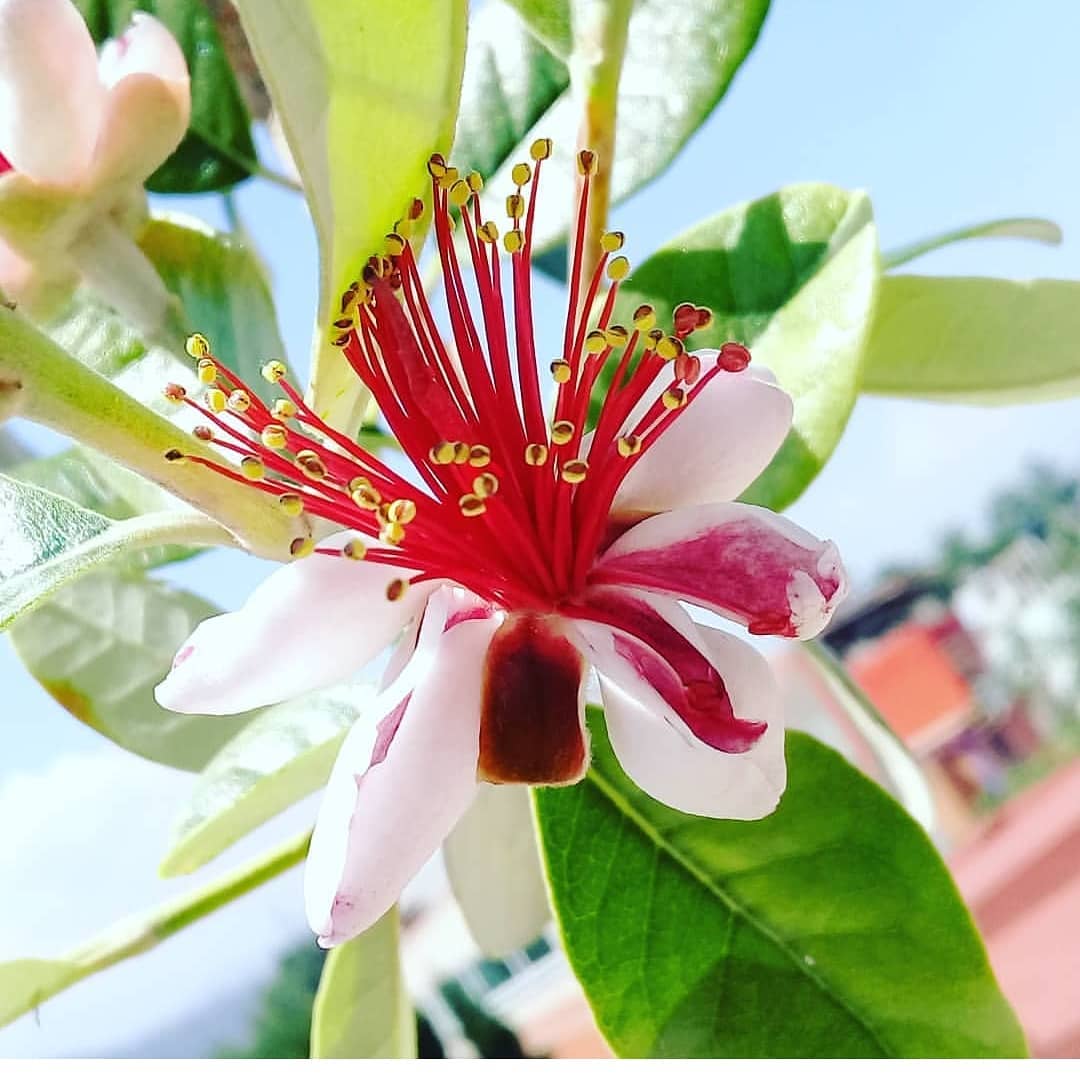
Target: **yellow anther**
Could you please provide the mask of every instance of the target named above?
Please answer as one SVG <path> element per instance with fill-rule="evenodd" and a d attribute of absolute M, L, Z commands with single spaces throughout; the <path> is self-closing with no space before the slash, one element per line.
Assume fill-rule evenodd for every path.
<path fill-rule="evenodd" d="M 514 219 L 518 219 L 524 215 L 526 208 L 525 198 L 518 194 L 512 194 L 506 198 L 506 212 L 508 216 Z"/>
<path fill-rule="evenodd" d="M 385 543 L 392 545 L 399 545 L 404 538 L 406 531 L 402 524 L 395 522 L 387 521 L 382 527 L 380 531 L 380 539 Z"/>
<path fill-rule="evenodd" d="M 387 255 L 392 257 L 401 255 L 405 249 L 406 243 L 405 239 L 399 233 L 393 232 L 385 235 L 385 251 Z"/>
<path fill-rule="evenodd" d="M 291 542 L 290 547 L 290 552 L 293 557 L 297 559 L 304 558 L 310 556 L 314 550 L 315 546 L 315 541 L 309 537 L 298 537 Z"/>
<path fill-rule="evenodd" d="M 624 256 L 617 256 L 609 262 L 607 269 L 607 273 L 610 280 L 615 281 L 621 281 L 627 276 L 630 270 L 630 264 L 628 259 Z"/>
<path fill-rule="evenodd" d="M 408 499 L 397 499 L 390 503 L 386 510 L 387 519 L 390 524 L 408 525 L 416 518 L 417 508 L 414 502 Z"/>
<path fill-rule="evenodd" d="M 454 454 L 454 463 L 458 465 L 463 465 L 468 462 L 471 451 L 471 447 L 467 444 L 463 442 L 456 442 L 453 444 Z"/>
<path fill-rule="evenodd" d="M 662 330 L 658 327 L 653 327 L 647 332 L 646 337 L 649 347 L 655 350 L 658 344 L 665 336 Z"/>
<path fill-rule="evenodd" d="M 613 348 L 625 346 L 629 340 L 629 334 L 626 328 L 618 324 L 607 327 L 604 332 L 605 340 L 607 345 Z"/>
<path fill-rule="evenodd" d="M 625 458 L 635 456 L 641 451 L 642 445 L 641 439 L 635 435 L 623 435 L 617 441 L 617 450 L 620 455 Z"/>
<path fill-rule="evenodd" d="M 454 462 L 455 455 L 455 451 L 453 443 L 446 441 L 441 441 L 432 446 L 428 453 L 429 461 L 434 464 L 441 465 L 448 465 Z"/>
<path fill-rule="evenodd" d="M 524 244 L 524 237 L 522 231 L 517 229 L 512 229 L 504 237 L 504 248 L 508 253 L 513 254 L 521 250 Z"/>
<path fill-rule="evenodd" d="M 490 497 L 497 493 L 499 486 L 498 478 L 492 473 L 488 472 L 482 473 L 473 480 L 472 488 L 476 496 L 482 499 Z"/>
<path fill-rule="evenodd" d="M 298 452 L 296 456 L 296 464 L 308 479 L 321 480 L 327 476 L 327 470 L 325 464 L 316 452 L 304 449 Z"/>
<path fill-rule="evenodd" d="M 538 443 L 531 443 L 526 446 L 524 454 L 526 464 L 532 466 L 541 466 L 545 465 L 548 459 L 548 446 Z"/>
<path fill-rule="evenodd" d="M 360 539 L 354 539 L 347 542 L 342 549 L 343 554 L 346 558 L 357 561 L 362 560 L 366 557 L 367 551 L 366 545 Z"/>
<path fill-rule="evenodd" d="M 241 461 L 240 466 L 242 474 L 248 479 L 257 480 L 262 479 L 265 475 L 265 469 L 261 461 L 257 457 L 251 456 L 245 456 Z"/>
<path fill-rule="evenodd" d="M 593 330 L 586 335 L 585 342 L 586 351 L 591 354 L 600 354 L 605 348 L 607 343 L 604 331 L 600 330 Z"/>
<path fill-rule="evenodd" d="M 687 397 L 685 389 L 678 387 L 666 390 L 660 398 L 665 409 L 670 410 L 674 410 L 682 407 L 686 403 Z"/>
<path fill-rule="evenodd" d="M 279 506 L 286 515 L 292 517 L 297 517 L 302 513 L 304 508 L 302 499 L 299 495 L 292 493 L 281 494 L 278 500 Z"/>
<path fill-rule="evenodd" d="M 347 489 L 350 494 L 354 494 L 357 490 L 374 490 L 374 486 L 368 478 L 362 475 L 358 475 L 349 480 L 347 485 Z"/>
<path fill-rule="evenodd" d="M 655 351 L 660 358 L 666 361 L 673 360 L 684 352 L 684 348 L 680 340 L 671 336 L 664 336 L 657 343 L 655 347 Z"/>
<path fill-rule="evenodd" d="M 532 168 L 526 163 L 516 163 L 512 169 L 511 176 L 513 183 L 519 187 L 522 187 L 530 181 L 532 174 Z"/>
<path fill-rule="evenodd" d="M 279 382 L 287 373 L 284 363 L 279 360 L 272 360 L 263 365 L 261 372 L 263 378 L 270 383 L 275 384 Z"/>
<path fill-rule="evenodd" d="M 620 231 L 609 231 L 601 235 L 601 247 L 604 252 L 611 253 L 615 252 L 621 249 L 625 241 L 625 235 Z"/>
<path fill-rule="evenodd" d="M 413 236 L 414 226 L 412 220 L 406 217 L 395 221 L 393 231 L 407 241 Z"/>
<path fill-rule="evenodd" d="M 469 200 L 473 193 L 468 183 L 463 180 L 457 180 L 449 187 L 449 200 L 455 205 L 460 207 L 465 205 Z"/>
<path fill-rule="evenodd" d="M 497 225 L 492 221 L 487 221 L 480 226 L 477 230 L 478 237 L 483 241 L 489 243 L 494 243 L 498 240 L 499 232 Z"/>
<path fill-rule="evenodd" d="M 206 400 L 207 404 L 212 411 L 216 413 L 221 412 L 226 408 L 228 401 L 226 394 L 219 388 L 215 387 L 207 391 L 206 396 Z"/>
<path fill-rule="evenodd" d="M 541 138 L 536 140 L 531 144 L 530 151 L 530 156 L 534 161 L 538 161 L 546 159 L 551 156 L 552 148 L 552 140 L 548 138 Z"/>
<path fill-rule="evenodd" d="M 559 384 L 565 384 L 572 378 L 572 369 L 569 363 L 565 360 L 560 358 L 552 361 L 550 367 L 551 374 L 555 382 Z"/>
<path fill-rule="evenodd" d="M 456 184 L 459 180 L 459 173 L 456 167 L 447 166 L 442 176 L 438 178 L 438 184 L 441 189 L 448 190 Z"/>
<path fill-rule="evenodd" d="M 210 343 L 206 337 L 199 333 L 193 333 L 186 339 L 185 348 L 189 356 L 196 360 L 210 357 L 212 355 Z"/>
<path fill-rule="evenodd" d="M 361 509 L 374 512 L 378 510 L 382 501 L 381 496 L 375 489 L 368 487 L 359 487 L 351 492 L 351 497 L 354 503 Z"/>
<path fill-rule="evenodd" d="M 239 388 L 231 392 L 228 398 L 228 407 L 234 411 L 242 413 L 248 411 L 251 405 L 251 399 L 245 390 Z"/>
<path fill-rule="evenodd" d="M 478 171 L 474 170 L 467 174 L 466 181 L 470 189 L 475 193 L 479 193 L 483 187 L 483 177 Z"/>
<path fill-rule="evenodd" d="M 551 442 L 557 445 L 565 445 L 571 441 L 574 436 L 575 430 L 575 426 L 571 421 L 565 420 L 556 421 L 552 426 L 551 431 Z"/>
<path fill-rule="evenodd" d="M 395 602 L 401 599 L 408 590 L 409 584 L 406 579 L 398 578 L 393 580 L 387 585 L 386 592 L 386 596 L 389 601 Z"/>
<path fill-rule="evenodd" d="M 459 508 L 462 515 L 466 517 L 473 517 L 478 516 L 486 512 L 486 506 L 483 498 L 475 494 L 464 494 L 459 499 Z"/>
<path fill-rule="evenodd" d="M 270 410 L 272 415 L 275 419 L 285 421 L 293 418 L 297 415 L 298 409 L 294 402 L 287 398 L 276 399 Z"/>
<path fill-rule="evenodd" d="M 483 444 L 475 444 L 470 447 L 467 463 L 474 468 L 485 468 L 490 464 L 491 458 L 491 451 L 489 447 Z"/>
<path fill-rule="evenodd" d="M 218 374 L 218 370 L 217 366 L 212 359 L 204 357 L 198 361 L 197 370 L 199 380 L 204 384 L 212 385 L 216 381 Z"/>
<path fill-rule="evenodd" d="M 572 459 L 564 464 L 561 470 L 560 474 L 563 481 L 569 484 L 579 484 L 585 479 L 588 473 L 588 463 L 582 459 Z"/>
<path fill-rule="evenodd" d="M 578 170 L 581 176 L 589 176 L 593 175 L 597 172 L 598 164 L 597 156 L 593 151 L 585 149 L 578 152 L 577 157 Z"/>
<path fill-rule="evenodd" d="M 430 156 L 428 162 L 428 170 L 430 175 L 437 179 L 445 175 L 447 168 L 445 159 L 441 154 L 435 153 Z"/>
<path fill-rule="evenodd" d="M 167 383 L 163 392 L 165 398 L 172 402 L 178 402 L 182 401 L 187 397 L 187 393 L 184 387 L 176 383 Z"/>
<path fill-rule="evenodd" d="M 632 319 L 635 329 L 642 332 L 651 330 L 655 326 L 656 318 L 655 309 L 650 305 L 644 304 L 635 309 Z"/>
<path fill-rule="evenodd" d="M 261 441 L 267 448 L 278 450 L 285 448 L 287 444 L 287 431 L 282 425 L 270 424 L 262 429 L 261 434 Z"/>

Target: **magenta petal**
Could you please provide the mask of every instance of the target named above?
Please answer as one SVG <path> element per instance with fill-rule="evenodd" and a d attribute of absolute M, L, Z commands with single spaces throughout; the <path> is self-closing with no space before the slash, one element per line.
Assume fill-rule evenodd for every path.
<path fill-rule="evenodd" d="M 602 556 L 590 576 L 590 582 L 637 587 L 671 594 L 726 616 L 747 627 L 751 633 L 810 638 L 822 630 L 847 591 L 846 576 L 834 544 L 822 542 L 779 515 L 758 507 L 733 503 L 722 503 L 676 510 L 647 519 L 623 534 Z"/>

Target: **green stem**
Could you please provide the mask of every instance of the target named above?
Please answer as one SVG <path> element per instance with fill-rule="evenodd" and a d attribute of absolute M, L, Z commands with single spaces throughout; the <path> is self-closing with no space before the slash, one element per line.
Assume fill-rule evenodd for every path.
<path fill-rule="evenodd" d="M 1025 239 L 1056 246 L 1062 242 L 1062 232 L 1057 224 L 1046 219 L 1038 218 L 1018 217 L 999 219 L 940 233 L 882 254 L 882 261 L 884 270 L 894 269 L 920 256 L 951 244 L 973 239 L 992 238 L 1010 238 Z"/>
<path fill-rule="evenodd" d="M 290 543 L 308 529 L 306 520 L 286 518 L 271 497 L 203 468 L 168 461 L 164 455 L 171 450 L 206 456 L 207 446 L 129 396 L 112 383 L 80 363 L 16 312 L 0 305 L 0 416 L 16 413 L 62 433 L 102 453 L 163 486 L 225 526 L 245 548 L 264 557 L 286 562 L 290 557 Z"/>
<path fill-rule="evenodd" d="M 601 254 L 600 239 L 606 230 L 611 198 L 611 181 L 616 149 L 616 122 L 619 82 L 626 46 L 633 0 L 574 0 L 571 7 L 575 45 L 570 64 L 571 77 L 582 103 L 583 112 L 579 134 L 579 146 L 597 154 L 597 172 L 590 185 L 590 200 L 586 223 L 583 266 L 594 267 Z"/>

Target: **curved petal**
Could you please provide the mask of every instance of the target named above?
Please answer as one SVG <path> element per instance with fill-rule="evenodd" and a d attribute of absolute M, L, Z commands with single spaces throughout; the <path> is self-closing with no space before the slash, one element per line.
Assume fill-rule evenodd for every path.
<path fill-rule="evenodd" d="M 102 122 L 94 156 L 93 177 L 96 184 L 131 182 L 141 184 L 178 146 L 187 129 L 191 106 L 190 83 L 185 59 L 179 45 L 165 26 L 150 15 L 136 13 L 128 30 L 121 36 L 106 43 L 101 54 L 100 77 L 107 88 Z"/>
<path fill-rule="evenodd" d="M 226 715 L 270 704 L 347 678 L 389 645 L 405 625 L 419 613 L 435 584 L 411 588 L 395 602 L 387 598 L 387 586 L 402 575 L 402 568 L 338 557 L 314 555 L 277 570 L 255 590 L 240 611 L 204 620 L 178 652 L 171 673 L 154 691 L 159 704 L 174 711 Z"/>
<path fill-rule="evenodd" d="M 84 21 L 71 0 L 0 0 L 0 149 L 14 169 L 42 183 L 68 187 L 78 185 L 88 169 L 99 130 L 104 92 L 98 77 L 96 49 Z"/>
<path fill-rule="evenodd" d="M 635 517 L 679 507 L 735 499 L 769 464 L 789 431 L 794 407 L 790 396 L 764 374 L 750 369 L 740 372 L 725 372 L 714 377 L 660 438 L 636 459 L 617 492 L 611 510 L 615 517 Z M 713 362 L 715 350 L 699 351 L 703 367 Z M 665 385 L 671 380 L 667 370 L 661 376 Z"/>
<path fill-rule="evenodd" d="M 364 931 L 392 906 L 407 883 L 431 856 L 475 797 L 483 659 L 498 621 L 489 619 L 467 619 L 444 633 L 430 669 L 405 703 L 389 714 L 379 728 L 380 739 L 370 724 L 357 725 L 346 740 L 334 769 L 318 818 L 305 873 L 305 902 L 309 923 L 324 947 L 339 944 Z"/>
<path fill-rule="evenodd" d="M 589 581 L 637 587 L 667 593 L 715 611 L 747 627 L 751 633 L 810 638 L 822 631 L 847 592 L 847 578 L 834 543 L 821 541 L 783 517 L 762 508 L 733 502 L 685 508 L 648 518 L 622 534 L 598 560 Z"/>
<path fill-rule="evenodd" d="M 651 797 L 681 812 L 715 818 L 755 820 L 774 811 L 786 784 L 782 706 L 778 687 L 766 660 L 751 646 L 719 630 L 700 626 L 696 627 L 712 662 L 721 672 L 737 712 L 767 722 L 766 731 L 752 748 L 741 754 L 722 753 L 658 718 L 639 699 L 640 687 L 628 688 L 618 680 L 601 675 L 600 679 L 607 729 L 614 753 L 628 776 Z"/>

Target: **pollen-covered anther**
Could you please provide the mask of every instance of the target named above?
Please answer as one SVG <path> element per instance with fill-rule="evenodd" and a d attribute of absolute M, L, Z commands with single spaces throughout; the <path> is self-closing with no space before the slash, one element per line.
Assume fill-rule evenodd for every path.
<path fill-rule="evenodd" d="M 473 517 L 478 516 L 486 512 L 485 502 L 484 498 L 474 493 L 468 493 L 461 496 L 458 501 L 459 509 L 462 515 L 466 517 Z"/>
<path fill-rule="evenodd" d="M 298 495 L 294 493 L 286 493 L 279 496 L 278 503 L 281 510 L 289 517 L 299 517 L 303 512 L 304 507 L 302 498 Z"/>
<path fill-rule="evenodd" d="M 189 335 L 185 342 L 185 349 L 189 356 L 196 360 L 210 357 L 212 354 L 210 343 L 206 337 L 200 333 L 194 333 Z"/>
<path fill-rule="evenodd" d="M 483 499 L 493 496 L 497 493 L 499 486 L 498 478 L 492 473 L 488 472 L 484 472 L 475 478 L 472 485 L 473 491 L 476 496 Z"/>
<path fill-rule="evenodd" d="M 605 329 L 604 334 L 606 344 L 610 347 L 615 348 L 620 348 L 628 344 L 629 338 L 629 333 L 626 328 L 618 324 L 615 324 Z"/>
<path fill-rule="evenodd" d="M 361 509 L 373 512 L 377 512 L 382 502 L 381 494 L 372 487 L 358 487 L 350 492 L 351 497 L 354 504 Z"/>
<path fill-rule="evenodd" d="M 220 413 L 226 409 L 228 402 L 228 398 L 224 391 L 217 387 L 213 387 L 206 392 L 205 399 L 208 406 L 214 413 Z"/>
<path fill-rule="evenodd" d="M 738 372 L 744 370 L 751 361 L 751 354 L 745 346 L 736 342 L 727 342 L 720 349 L 716 361 L 718 366 L 729 372 Z"/>
<path fill-rule="evenodd" d="M 572 369 L 569 363 L 565 360 L 560 358 L 552 361 L 550 367 L 551 374 L 555 382 L 559 384 L 564 384 L 570 381 L 572 374 Z"/>
<path fill-rule="evenodd" d="M 447 165 L 442 176 L 438 178 L 438 183 L 441 188 L 445 190 L 450 189 L 459 182 L 460 176 L 458 169 L 455 167 Z"/>
<path fill-rule="evenodd" d="M 523 216 L 525 212 L 526 206 L 524 197 L 518 194 L 512 194 L 506 198 L 506 213 L 510 218 L 517 219 Z"/>
<path fill-rule="evenodd" d="M 361 475 L 357 475 L 349 480 L 346 486 L 350 496 L 359 490 L 374 490 L 374 486 L 368 477 Z"/>
<path fill-rule="evenodd" d="M 321 480 L 327 476 L 327 470 L 325 464 L 316 452 L 305 448 L 296 454 L 296 464 L 308 479 Z"/>
<path fill-rule="evenodd" d="M 296 404 L 291 400 L 287 398 L 276 399 L 270 409 L 272 417 L 281 421 L 286 421 L 295 417 L 298 411 Z"/>
<path fill-rule="evenodd" d="M 589 354 L 596 355 L 604 351 L 607 346 L 605 331 L 597 329 L 589 332 L 586 336 L 585 341 L 585 346 L 586 350 Z"/>
<path fill-rule="evenodd" d="M 173 402 L 178 402 L 182 401 L 187 397 L 187 393 L 184 387 L 176 383 L 167 383 L 163 392 L 166 399 Z"/>
<path fill-rule="evenodd" d="M 428 171 L 431 176 L 436 179 L 440 179 L 446 174 L 447 168 L 445 158 L 440 153 L 434 153 L 429 158 L 427 165 Z"/>
<path fill-rule="evenodd" d="M 448 194 L 450 202 L 459 207 L 463 207 L 469 200 L 472 196 L 473 192 L 469 184 L 465 180 L 458 179 L 450 186 Z"/>
<path fill-rule="evenodd" d="M 260 437 L 263 445 L 270 449 L 278 450 L 286 448 L 287 443 L 287 431 L 283 426 L 275 424 L 268 424 L 261 430 Z"/>
<path fill-rule="evenodd" d="M 514 229 L 507 232 L 503 241 L 505 250 L 511 255 L 516 253 L 521 250 L 524 244 L 524 236 L 521 230 Z"/>
<path fill-rule="evenodd" d="M 564 464 L 560 472 L 560 476 L 564 482 L 574 485 L 580 483 L 586 479 L 588 472 L 588 463 L 582 459 L 572 459 Z"/>
<path fill-rule="evenodd" d="M 211 359 L 204 357 L 197 362 L 197 374 L 200 382 L 207 385 L 211 385 L 216 382 L 218 375 L 218 369 L 216 363 Z"/>
<path fill-rule="evenodd" d="M 701 368 L 701 361 L 695 353 L 684 353 L 676 358 L 674 365 L 674 371 L 677 378 L 687 385 L 692 385 L 700 378 Z"/>
<path fill-rule="evenodd" d="M 466 443 L 458 441 L 453 443 L 454 455 L 453 462 L 458 465 L 463 465 L 468 463 L 472 448 Z"/>
<path fill-rule="evenodd" d="M 283 362 L 279 360 L 271 360 L 262 366 L 261 371 L 262 376 L 268 383 L 277 384 L 286 375 L 287 371 Z"/>
<path fill-rule="evenodd" d="M 625 234 L 620 231 L 609 231 L 602 234 L 600 243 L 603 251 L 609 253 L 613 253 L 621 249 L 625 242 Z"/>
<path fill-rule="evenodd" d="M 342 550 L 343 556 L 354 561 L 359 561 L 364 559 L 367 554 L 367 547 L 360 539 L 352 539 L 345 544 Z"/>
<path fill-rule="evenodd" d="M 231 392 L 228 398 L 228 407 L 235 412 L 242 413 L 248 411 L 251 405 L 251 399 L 247 392 L 238 388 Z"/>
<path fill-rule="evenodd" d="M 656 319 L 655 309 L 650 305 L 644 304 L 636 308 L 633 314 L 632 320 L 634 326 L 638 331 L 645 332 L 652 330 L 655 325 Z"/>
<path fill-rule="evenodd" d="M 467 462 L 471 467 L 478 468 L 485 468 L 491 463 L 491 451 L 489 447 L 483 444 L 474 444 L 469 449 Z"/>
<path fill-rule="evenodd" d="M 401 578 L 395 578 L 386 586 L 386 596 L 389 601 L 394 602 L 398 601 L 404 596 L 408 589 L 408 581 Z"/>
<path fill-rule="evenodd" d="M 478 193 L 483 189 L 484 183 L 482 175 L 479 171 L 471 170 L 465 178 L 467 184 L 474 193 Z"/>
<path fill-rule="evenodd" d="M 596 174 L 598 167 L 598 161 L 597 156 L 593 151 L 586 149 L 579 151 L 576 158 L 579 172 L 581 176 L 591 176 Z"/>
<path fill-rule="evenodd" d="M 497 225 L 492 221 L 487 221 L 480 226 L 477 230 L 477 235 L 481 241 L 492 244 L 498 241 L 499 231 Z"/>
<path fill-rule="evenodd" d="M 416 519 L 417 509 L 415 502 L 409 499 L 399 498 L 390 503 L 386 510 L 386 515 L 388 523 L 407 525 Z"/>
<path fill-rule="evenodd" d="M 525 447 L 524 456 L 526 464 L 532 466 L 537 467 L 545 465 L 548 459 L 549 450 L 546 445 L 539 443 L 530 443 Z"/>
<path fill-rule="evenodd" d="M 310 537 L 298 537 L 291 542 L 290 547 L 290 554 L 296 559 L 304 558 L 310 556 L 314 550 L 315 546 L 314 540 Z"/>
<path fill-rule="evenodd" d="M 406 530 L 403 524 L 397 522 L 387 521 L 382 525 L 380 532 L 380 538 L 384 543 L 392 545 L 399 545 L 405 537 Z"/>
<path fill-rule="evenodd" d="M 566 445 L 573 439 L 575 431 L 575 426 L 571 421 L 565 420 L 561 420 L 556 422 L 552 425 L 551 432 L 551 442 L 557 445 Z"/>
<path fill-rule="evenodd" d="M 642 440 L 636 435 L 631 434 L 621 436 L 617 441 L 617 450 L 620 456 L 627 458 L 635 456 L 642 450 Z"/>
<path fill-rule="evenodd" d="M 671 411 L 681 408 L 686 404 L 687 398 L 686 390 L 681 387 L 674 387 L 667 390 L 662 394 L 661 401 L 664 408 Z"/>
<path fill-rule="evenodd" d="M 209 442 L 213 440 L 214 436 L 213 430 L 209 426 L 199 425 L 194 428 L 192 432 L 195 437 L 202 441 Z"/>
<path fill-rule="evenodd" d="M 406 240 L 399 233 L 393 232 L 385 235 L 385 251 L 388 256 L 397 257 L 403 253 L 406 246 Z"/>
<path fill-rule="evenodd" d="M 665 338 L 665 334 L 659 327 L 653 326 L 645 335 L 648 346 L 655 351 L 659 343 Z"/>
<path fill-rule="evenodd" d="M 681 342 L 678 338 L 671 336 L 662 336 L 655 346 L 655 351 L 660 358 L 666 361 L 674 360 L 683 353 L 685 350 Z"/>
<path fill-rule="evenodd" d="M 527 163 L 519 162 L 512 167 L 511 178 L 514 184 L 520 188 L 528 183 L 532 176 L 532 169 Z"/>
<path fill-rule="evenodd" d="M 551 138 L 541 138 L 536 140 L 531 144 L 530 151 L 530 155 L 533 161 L 540 161 L 549 158 L 552 152 L 553 146 Z"/>
<path fill-rule="evenodd" d="M 617 256 L 608 263 L 607 273 L 610 281 L 620 281 L 627 277 L 630 271 L 630 264 L 628 259 L 623 256 Z"/>
<path fill-rule="evenodd" d="M 241 473 L 247 478 L 253 480 L 261 480 L 265 475 L 265 467 L 259 458 L 250 455 L 242 458 L 240 465 Z"/>
<path fill-rule="evenodd" d="M 448 441 L 440 441 L 432 446 L 428 452 L 429 461 L 433 464 L 446 466 L 453 463 L 455 458 L 455 451 L 454 444 Z"/>

